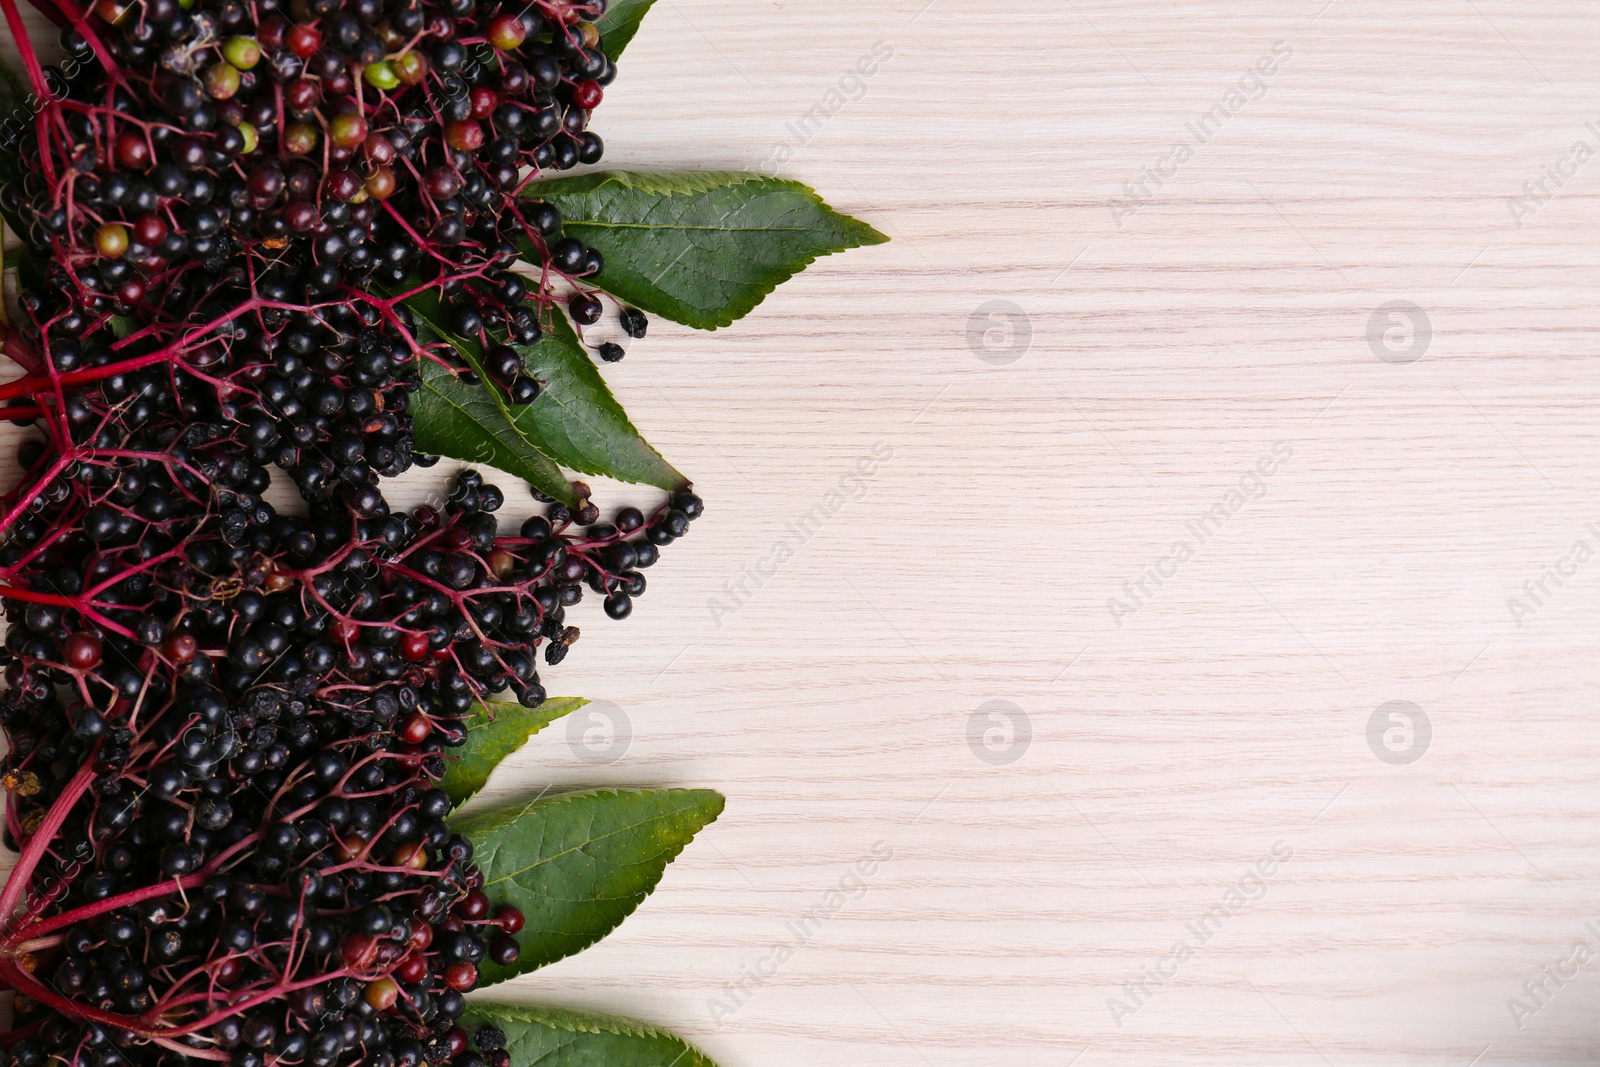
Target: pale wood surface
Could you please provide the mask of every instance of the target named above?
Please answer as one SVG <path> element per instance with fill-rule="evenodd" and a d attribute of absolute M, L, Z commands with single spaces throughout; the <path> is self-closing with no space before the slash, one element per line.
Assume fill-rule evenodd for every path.
<path fill-rule="evenodd" d="M 586 637 L 552 685 L 626 708 L 634 740 L 616 764 L 584 764 L 555 727 L 494 780 L 496 797 L 550 783 L 703 784 L 727 792 L 728 813 L 673 866 L 657 894 L 604 945 L 514 984 L 516 997 L 636 1015 L 679 1029 L 728 1067 L 1230 1063 L 1578 1063 L 1600 1054 L 1600 961 L 1589 963 L 1519 1029 L 1506 1002 L 1600 921 L 1596 562 L 1587 563 L 1518 628 L 1506 604 L 1600 521 L 1595 429 L 1600 161 L 1591 161 L 1519 229 L 1506 203 L 1581 139 L 1600 148 L 1596 11 L 1586 2 L 1295 0 L 836 3 L 659 0 L 597 123 L 615 166 L 757 167 L 876 41 L 894 55 L 783 167 L 896 241 L 824 261 L 734 328 L 707 336 L 661 324 L 607 375 L 639 424 L 709 499 L 708 517 L 659 566 L 633 620 L 612 626 L 590 605 Z M 1281 440 L 1294 454 L 1142 610 L 1115 625 L 1106 607 Z M 1293 858 L 1120 1029 L 1107 1006 L 1280 841 Z M 1119 229 L 1107 205 L 1282 40 L 1294 55 Z M 881 441 L 894 455 L 745 605 L 718 621 L 708 606 Z M 881 841 L 893 855 L 735 1014 L 715 1019 L 710 1005 Z M 1431 717 L 1433 744 L 1419 763 L 1391 767 L 1368 750 L 1367 719 L 1390 700 L 1413 701 Z M 1375 358 L 1366 334 L 1373 309 L 1396 298 L 1423 306 L 1436 333 L 1424 359 L 1402 366 Z M 969 315 L 992 299 L 1014 301 L 1031 319 L 1032 348 L 1006 367 L 980 362 L 969 345 Z M 1026 710 L 1033 741 L 1016 763 L 986 764 L 968 746 L 969 715 L 995 698 Z M 397 496 L 419 498 L 439 481 L 422 473 Z"/>

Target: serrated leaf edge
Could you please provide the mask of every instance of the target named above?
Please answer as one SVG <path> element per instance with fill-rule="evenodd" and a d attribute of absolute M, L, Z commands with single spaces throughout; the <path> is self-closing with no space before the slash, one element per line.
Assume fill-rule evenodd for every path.
<path fill-rule="evenodd" d="M 672 1032 L 636 1019 L 604 1013 L 578 1011 L 556 1007 L 473 1002 L 469 1010 L 469 1018 L 478 1013 L 492 1012 L 498 1017 L 512 1019 L 518 1022 L 545 1025 L 553 1029 L 571 1033 L 612 1034 L 623 1036 L 673 1040 L 688 1046 L 694 1053 L 709 1061 L 709 1057 L 685 1038 Z"/>
<path fill-rule="evenodd" d="M 562 473 L 558 465 L 530 442 L 524 442 L 542 459 L 549 463 L 552 474 L 538 471 L 522 457 L 513 457 L 527 465 L 527 470 L 540 474 L 538 478 L 530 477 L 524 472 L 511 471 L 507 472 L 534 485 L 547 495 L 563 503 L 572 504 L 575 500 L 570 484 Z M 434 387 L 424 378 L 420 387 L 428 391 L 442 402 L 458 412 L 473 425 L 477 426 L 492 439 L 497 439 L 492 429 L 448 394 Z M 488 462 L 480 460 L 467 460 L 460 457 L 450 457 L 465 462 Z"/>
<path fill-rule="evenodd" d="M 671 862 L 696 835 L 720 816 L 725 806 L 725 798 L 714 790 L 673 787 L 657 789 L 606 787 L 572 792 L 536 799 L 518 808 L 497 809 L 461 820 L 454 829 L 465 837 L 477 833 L 489 833 L 501 829 L 537 808 L 552 807 L 586 798 L 627 795 L 675 795 L 716 798 L 715 809 L 686 840 L 671 850 L 667 863 Z M 588 838 L 585 844 L 605 839 L 660 819 L 669 817 L 691 810 L 692 804 L 687 803 L 679 807 L 658 813 L 647 819 L 616 828 L 603 835 Z M 537 862 L 485 883 L 485 888 L 506 881 L 578 850 L 576 846 L 542 858 Z M 644 892 L 647 897 L 653 891 L 652 887 Z"/>
<path fill-rule="evenodd" d="M 577 791 L 546 798 L 538 798 L 520 807 L 500 809 L 458 821 L 453 828 L 467 838 L 500 830 L 537 806 L 563 803 L 586 797 L 628 794 L 683 794 L 714 799 L 713 808 L 699 825 L 681 842 L 652 856 L 661 859 L 662 873 L 703 830 L 717 820 L 725 809 L 726 799 L 714 790 L 671 787 L 658 789 L 634 788 L 603 788 Z M 575 942 L 575 946 L 559 955 L 522 966 L 523 960 L 501 969 L 510 972 L 499 977 L 486 965 L 480 972 L 480 988 L 486 988 L 537 970 L 581 952 L 602 940 L 635 912 L 660 884 L 659 877 L 630 902 L 631 896 L 608 898 L 627 906 L 609 929 L 596 934 L 561 934 Z M 534 869 L 559 856 L 566 856 L 577 849 L 567 849 L 513 873 L 519 875 Z M 657 813 L 655 819 L 670 817 L 690 809 L 689 804 L 672 811 Z M 645 820 L 608 833 L 605 837 L 631 829 L 653 820 Z M 486 889 L 515 875 L 509 875 L 484 884 Z M 480 855 L 479 867 L 486 867 L 489 863 Z M 604 838 L 590 838 L 585 845 Z"/>
<path fill-rule="evenodd" d="M 484 783 L 454 803 L 454 810 L 459 810 L 482 792 L 501 762 L 520 751 L 533 737 L 558 720 L 582 708 L 590 702 L 587 698 L 573 697 L 550 697 L 539 708 L 527 709 L 516 703 L 481 701 L 476 707 L 485 712 L 493 708 L 512 708 L 532 714 L 540 712 L 546 705 L 573 702 L 572 706 L 546 719 L 533 728 L 494 764 L 484 776 Z M 467 723 L 466 727 L 469 737 L 474 730 L 481 729 L 493 722 L 492 716 L 486 721 L 482 715 L 474 715 Z M 448 773 L 440 783 L 441 789 L 448 780 Z"/>
<path fill-rule="evenodd" d="M 888 243 L 890 238 L 866 223 L 831 207 L 814 189 L 798 181 L 771 177 L 752 172 L 676 170 L 668 171 L 634 171 L 608 170 L 579 176 L 553 179 L 528 185 L 522 195 L 530 198 L 591 192 L 605 184 L 614 183 L 645 192 L 669 196 L 687 195 L 750 182 L 772 183 L 802 194 L 823 210 L 849 224 L 852 243 L 804 257 L 793 271 L 765 272 L 753 279 L 751 293 L 723 307 L 713 318 L 691 322 L 656 308 L 646 308 L 654 313 L 692 328 L 714 331 L 741 319 L 761 303 L 782 284 L 807 269 L 820 258 L 855 248 Z M 694 180 L 698 183 L 688 189 L 640 180 L 657 177 L 672 177 Z M 623 228 L 618 224 L 570 220 L 574 227 Z M 590 283 L 608 292 L 603 272 Z M 668 229 L 673 227 L 639 227 Z"/>
<path fill-rule="evenodd" d="M 587 475 L 610 477 L 628 484 L 655 484 L 635 481 L 587 463 L 575 463 L 570 456 L 558 460 L 520 431 L 507 400 L 498 389 L 485 384 L 483 388 L 506 422 L 524 443 L 559 467 L 563 464 L 571 469 Z M 480 357 L 450 331 L 408 302 L 408 306 L 428 327 L 433 334 L 456 350 L 486 384 L 491 380 L 484 368 Z M 679 480 L 673 486 L 655 486 L 672 492 L 692 485 L 688 478 L 671 465 L 634 425 L 620 402 L 611 394 L 602 377 L 601 383 L 618 412 L 624 427 Z M 551 326 L 566 331 L 561 336 L 561 342 L 574 349 L 577 356 L 588 359 L 564 317 L 555 311 Z M 567 402 L 558 395 L 545 394 L 551 403 L 559 407 L 569 421 L 586 426 L 596 437 L 603 439 L 607 436 L 591 424 L 573 414 Z M 572 501 L 570 485 L 564 483 L 566 503 Z M 545 488 L 546 495 L 556 495 Z"/>

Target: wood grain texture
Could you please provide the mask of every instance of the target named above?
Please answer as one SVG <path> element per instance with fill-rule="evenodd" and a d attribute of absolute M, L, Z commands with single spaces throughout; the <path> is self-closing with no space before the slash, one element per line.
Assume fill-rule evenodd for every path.
<path fill-rule="evenodd" d="M 1600 1055 L 1600 962 L 1590 962 L 1517 1021 L 1507 1003 L 1582 940 L 1600 947 L 1600 742 L 1594 726 L 1600 561 L 1577 566 L 1518 626 L 1507 605 L 1600 526 L 1594 407 L 1600 388 L 1600 166 L 1571 147 L 1600 148 L 1600 22 L 1580 0 L 1064 2 L 658 0 L 600 114 L 612 166 L 720 168 L 778 165 L 895 240 L 821 262 L 736 326 L 707 336 L 660 324 L 606 375 L 643 430 L 709 499 L 707 518 L 650 573 L 651 591 L 625 626 L 592 616 L 553 687 L 623 708 L 633 733 L 622 759 L 601 764 L 558 723 L 497 775 L 484 802 L 548 784 L 708 784 L 730 804 L 623 929 L 596 949 L 513 983 L 516 998 L 633 1014 L 679 1030 L 727 1066 L 892 1065 L 1580 1063 Z M 1368 722 L 1379 705 L 1403 699 L 1427 713 L 1432 743 L 1418 762 L 1391 766 L 1369 749 Z M 999 699 L 1026 713 L 1032 739 L 1014 763 L 985 762 L 968 738 L 975 711 Z M 1279 442 L 1293 454 L 1181 566 L 1161 563 Z M 1423 358 L 1391 363 L 1373 313 L 1395 299 L 1420 305 L 1432 326 Z M 1175 969 L 1162 959 L 1241 880 L 1252 897 Z M 825 921 L 805 922 L 877 844 L 893 853 Z M 1115 204 L 1188 137 L 1193 150 L 1134 213 Z M 1508 202 L 1558 164 L 1571 171 L 1537 212 L 1515 220 Z M 992 300 L 1016 305 L 1030 337 L 997 366 L 1016 334 L 974 312 Z M 1144 607 L 1115 620 L 1107 602 L 1159 564 Z M 1137 1011 L 1114 1018 L 1112 998 L 1159 966 Z M 414 502 L 442 483 L 439 470 L 410 478 L 394 495 Z M 834 512 L 802 541 L 787 525 L 820 502 Z M 846 72 L 879 41 L 894 54 L 859 81 Z M 1279 45 L 1292 51 L 1258 87 L 1245 74 Z M 1201 144 L 1186 129 L 1220 103 L 1229 112 Z M 1248 871 L 1275 847 L 1293 854 L 1257 885 Z M 868 477 L 851 476 L 875 446 L 893 451 Z"/>

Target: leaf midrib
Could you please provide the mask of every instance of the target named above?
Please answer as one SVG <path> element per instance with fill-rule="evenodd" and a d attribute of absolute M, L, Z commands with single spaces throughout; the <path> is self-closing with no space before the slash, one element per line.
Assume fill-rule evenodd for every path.
<path fill-rule="evenodd" d="M 813 234 L 823 232 L 816 227 L 804 226 L 791 227 L 773 226 L 729 226 L 666 224 L 643 222 L 616 222 L 601 220 L 573 218 L 564 220 L 564 225 L 587 226 L 597 228 L 622 229 L 671 230 L 696 231 L 720 233 L 736 232 L 741 233 L 780 233 Z"/>

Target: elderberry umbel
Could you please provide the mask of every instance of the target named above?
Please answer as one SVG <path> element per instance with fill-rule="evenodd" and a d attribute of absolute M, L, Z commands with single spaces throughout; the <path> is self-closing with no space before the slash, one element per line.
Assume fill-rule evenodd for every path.
<path fill-rule="evenodd" d="M 12 1056 L 56 1055 L 73 1064 L 175 1063 L 173 1044 L 223 1054 L 234 1064 L 467 1063 L 455 1025 L 482 961 L 514 962 L 520 913 L 491 909 L 467 843 L 447 828 L 448 799 L 434 785 L 475 701 L 507 687 L 532 706 L 544 699 L 534 653 L 556 664 L 579 635 L 565 615 L 588 587 L 605 596 L 608 615 L 625 616 L 648 568 L 702 510 L 698 497 L 682 494 L 650 516 L 625 507 L 607 524 L 557 503 L 505 535 L 497 528 L 503 493 L 464 471 L 443 508 L 361 517 L 333 500 L 314 504 L 307 520 L 240 505 L 251 474 L 235 489 L 211 487 L 233 505 L 220 515 L 190 468 L 204 460 L 170 450 L 108 478 L 95 458 L 60 483 L 69 490 L 37 511 L 48 529 L 19 527 L 0 553 L 0 574 L 33 576 L 5 599 L 10 627 L 0 719 L 12 743 L 0 781 L 10 792 L 5 838 L 24 853 L 0 906 L 24 910 L 5 935 L 0 971 L 41 1013 L 39 1034 Z"/>
<path fill-rule="evenodd" d="M 0 501 L 0 601 L 9 627 L 0 656 L 6 843 L 22 854 L 0 897 L 0 978 L 18 990 L 21 1031 L 0 1066 L 182 1064 L 508 1067 L 504 1035 L 457 1027 L 481 964 L 515 962 L 521 913 L 491 906 L 468 843 L 450 831 L 438 781 L 476 703 L 504 691 L 531 707 L 546 699 L 539 669 L 560 663 L 581 633 L 568 614 L 591 590 L 612 619 L 628 617 L 662 548 L 684 535 L 703 504 L 683 491 L 648 513 L 624 507 L 605 523 L 581 482 L 565 504 L 502 530 L 506 493 L 465 470 L 442 506 L 391 511 L 380 480 L 434 460 L 415 453 L 410 406 L 426 359 L 469 375 L 439 327 L 480 344 L 483 372 L 515 404 L 533 403 L 543 391 L 513 346 L 537 341 L 550 315 L 569 314 L 580 332 L 605 314 L 605 299 L 583 287 L 605 267 L 527 187 L 544 173 L 600 158 L 587 118 L 615 73 L 595 29 L 605 1 L 522 5 L 422 0 L 101 0 L 88 10 L 56 0 L 76 73 L 42 70 L 25 39 L 18 42 L 43 109 L 14 150 L 22 173 L 0 196 L 31 248 L 16 329 L 0 331 L 0 346 L 28 373 L 0 388 L 0 415 L 42 429 L 17 455 L 26 477 Z M 278 468 L 305 502 L 302 515 L 279 511 L 266 500 Z M 410 308 L 419 293 L 439 301 L 447 322 L 423 324 Z M 617 305 L 623 335 L 644 336 L 644 315 Z M 537 278 L 509 270 L 518 254 L 530 257 Z M 607 341 L 595 353 L 613 363 L 623 349 Z"/>
<path fill-rule="evenodd" d="M 111 313 L 136 316 L 148 341 L 171 344 L 175 335 L 194 332 L 190 311 L 205 278 L 222 273 L 256 299 L 301 306 L 339 304 L 354 310 L 371 287 L 434 288 L 448 302 L 457 332 L 474 340 L 531 343 L 540 335 L 540 315 L 557 305 L 556 284 L 578 287 L 570 305 L 580 326 L 597 320 L 603 304 L 580 283 L 605 267 L 600 253 L 563 234 L 559 211 L 527 194 L 540 175 L 599 160 L 603 143 L 586 126 L 615 72 L 594 22 L 605 12 L 606 0 L 501 5 L 470 0 L 300 0 L 243 4 L 236 0 L 101 0 L 62 33 L 76 60 L 71 79 L 54 67 L 45 76 L 66 89 L 23 135 L 23 178 L 0 189 L 0 206 L 22 221 L 24 238 L 57 268 L 51 287 L 59 339 L 72 344 Z M 530 403 L 538 389 L 518 374 L 497 378 L 515 402 Z M 620 308 L 625 332 L 638 337 L 639 312 Z M 521 254 L 539 271 L 533 278 L 509 269 Z"/>

